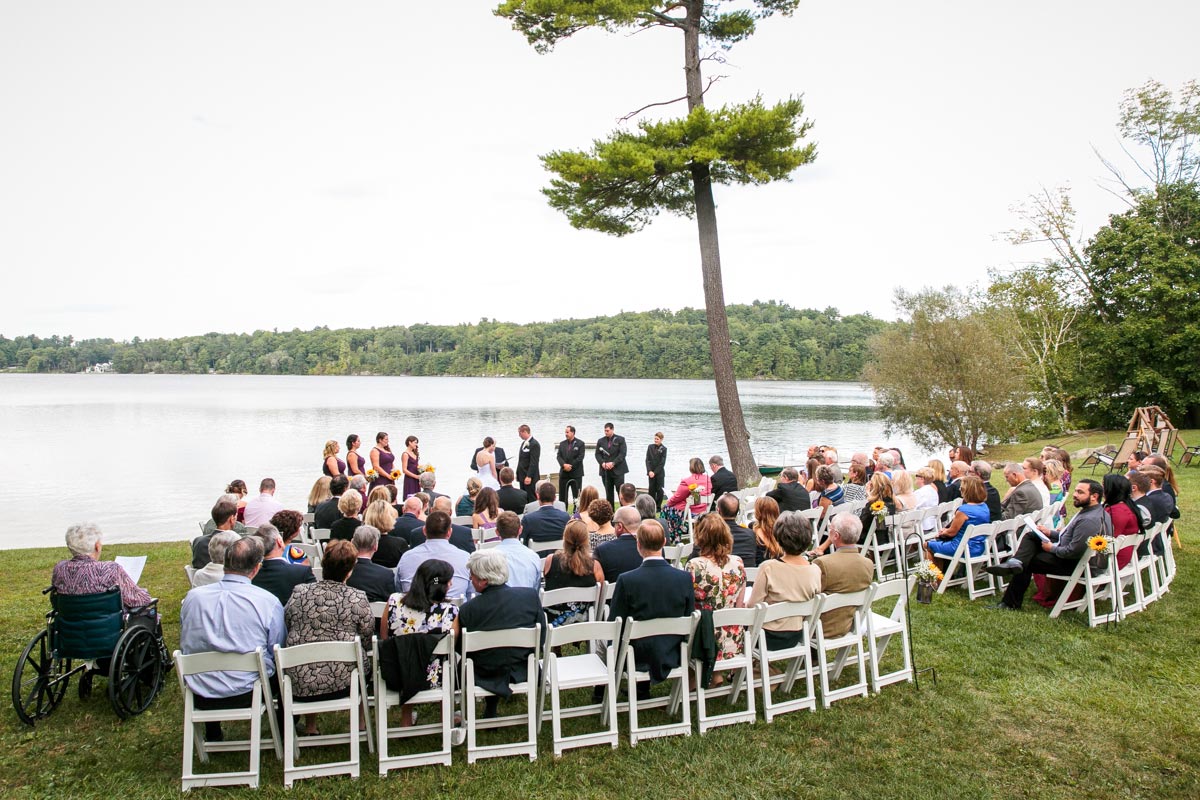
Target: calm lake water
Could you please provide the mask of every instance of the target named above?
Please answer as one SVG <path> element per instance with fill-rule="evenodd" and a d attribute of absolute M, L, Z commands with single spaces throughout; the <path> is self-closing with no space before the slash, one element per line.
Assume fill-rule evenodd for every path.
<path fill-rule="evenodd" d="M 420 437 L 422 461 L 437 467 L 438 490 L 457 498 L 466 485 L 470 455 L 489 434 L 516 459 L 518 424 L 528 423 L 543 446 L 542 471 L 556 470 L 552 449 L 567 424 L 575 425 L 581 438 L 594 444 L 608 420 L 629 440 L 630 481 L 645 486 L 644 453 L 656 430 L 664 431 L 669 454 L 666 481 L 670 491 L 687 472 L 688 459 L 726 453 L 712 382 L 523 378 L 344 377 L 118 375 L 0 375 L 0 501 L 5 509 L 0 548 L 61 545 L 67 525 L 86 519 L 98 523 L 109 543 L 191 538 L 228 481 L 241 477 L 255 494 L 261 477 L 275 478 L 278 498 L 288 507 L 304 510 L 307 494 L 320 473 L 323 442 L 358 433 L 366 455 L 377 431 L 388 431 L 397 456 L 408 434 Z M 761 463 L 802 463 L 809 444 L 835 444 L 845 460 L 852 451 L 887 443 L 901 447 L 912 464 L 920 450 L 900 436 L 885 437 L 869 391 L 853 383 L 793 382 L 743 382 L 739 384 L 756 459 Z M 585 481 L 600 484 L 590 452 Z"/>

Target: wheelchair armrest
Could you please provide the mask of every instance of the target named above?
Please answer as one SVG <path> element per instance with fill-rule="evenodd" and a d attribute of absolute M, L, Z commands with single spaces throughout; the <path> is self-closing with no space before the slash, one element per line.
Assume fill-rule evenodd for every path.
<path fill-rule="evenodd" d="M 158 598 L 151 598 L 148 603 L 138 606 L 128 608 L 126 613 L 134 614 L 150 610 L 157 611 Z"/>

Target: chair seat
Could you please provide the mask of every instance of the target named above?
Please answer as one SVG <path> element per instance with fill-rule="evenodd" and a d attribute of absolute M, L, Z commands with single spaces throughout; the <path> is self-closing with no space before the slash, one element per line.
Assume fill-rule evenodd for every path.
<path fill-rule="evenodd" d="M 863 636 L 849 633 L 838 637 L 824 639 L 825 650 L 830 650 L 845 647 L 852 647 L 860 644 Z"/>
<path fill-rule="evenodd" d="M 603 659 L 591 652 L 586 654 L 556 658 L 557 674 L 558 683 L 561 689 L 569 689 L 595 685 L 607 682 L 608 678 L 608 669 Z"/>
<path fill-rule="evenodd" d="M 904 629 L 904 625 L 900 622 L 894 621 L 889 617 L 873 612 L 871 614 L 871 622 L 877 635 L 889 635 L 901 633 Z"/>

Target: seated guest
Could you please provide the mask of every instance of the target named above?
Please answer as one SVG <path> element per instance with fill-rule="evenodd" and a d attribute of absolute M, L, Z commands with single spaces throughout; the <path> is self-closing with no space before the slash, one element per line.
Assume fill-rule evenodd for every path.
<path fill-rule="evenodd" d="M 357 551 L 352 543 L 334 539 L 326 546 L 322 562 L 323 576 L 321 581 L 297 586 L 285 608 L 286 646 L 333 641 L 347 642 L 359 638 L 360 643 L 369 642 L 374 634 L 374 620 L 368 600 L 363 591 L 350 587 L 346 582 L 357 564 Z M 288 672 L 294 696 L 304 703 L 344 698 L 350 696 L 350 682 L 355 665 L 344 662 L 319 662 L 291 667 Z M 317 735 L 316 714 L 306 716 L 305 735 Z"/>
<path fill-rule="evenodd" d="M 993 468 L 989 462 L 978 460 L 971 463 L 971 472 L 983 482 L 987 497 L 986 503 L 989 510 L 991 522 L 1000 522 L 1003 517 L 1002 501 L 997 488 L 990 483 Z"/>
<path fill-rule="evenodd" d="M 347 490 L 350 483 L 344 475 L 333 477 L 330 483 L 331 496 L 315 508 L 313 527 L 317 529 L 330 529 L 335 522 L 342 517 L 338 503 Z"/>
<path fill-rule="evenodd" d="M 287 604 L 296 585 L 312 583 L 316 580 L 311 567 L 303 565 L 291 564 L 283 557 L 284 546 L 282 537 L 276 528 L 269 523 L 259 527 L 254 536 L 259 539 L 265 555 L 261 567 L 253 579 L 253 584 L 274 594 L 282 606 Z"/>
<path fill-rule="evenodd" d="M 1026 477 L 1033 485 L 1041 497 L 1042 503 L 1041 507 L 1044 508 L 1048 507 L 1050 503 L 1050 496 L 1049 489 L 1044 480 L 1044 463 L 1040 457 L 1028 457 L 1021 463 Z"/>
<path fill-rule="evenodd" d="M 500 511 L 498 493 L 490 487 L 483 487 L 475 498 L 475 508 L 472 515 L 473 527 L 484 530 L 485 542 L 496 538 L 493 534 Z"/>
<path fill-rule="evenodd" d="M 359 494 L 361 503 L 360 508 L 365 508 L 367 504 L 367 494 L 369 486 L 366 478 L 362 475 L 355 475 L 350 478 L 348 491 Z"/>
<path fill-rule="evenodd" d="M 488 631 L 530 627 L 546 622 L 538 592 L 532 588 L 509 586 L 508 561 L 498 548 L 476 551 L 468 557 L 471 584 L 477 596 L 463 604 L 454 625 L 456 634 L 466 631 Z M 496 717 L 499 697 L 511 697 L 510 684 L 522 682 L 532 677 L 527 674 L 527 658 L 532 650 L 528 648 L 502 647 L 472 653 L 476 685 L 492 693 L 485 701 L 484 718 Z"/>
<path fill-rule="evenodd" d="M 380 532 L 375 526 L 363 525 L 355 530 L 352 542 L 357 554 L 357 563 L 346 582 L 349 587 L 360 590 L 366 595 L 368 602 L 386 602 L 394 590 L 394 570 L 373 562 L 373 559 L 377 552 L 380 539 Z"/>
<path fill-rule="evenodd" d="M 933 470 L 928 467 L 921 467 L 912 473 L 916 487 L 914 494 L 917 509 L 934 508 L 939 504 L 939 493 L 933 481 Z M 928 532 L 933 530 L 937 522 L 933 516 L 927 516 L 923 521 L 923 531 Z M 982 479 L 986 487 L 986 480 Z M 997 494 L 997 506 L 999 501 Z"/>
<path fill-rule="evenodd" d="M 503 467 L 500 471 L 500 478 L 501 487 L 497 493 L 498 504 L 502 511 L 510 511 L 518 515 L 523 514 L 528 499 L 523 489 L 518 488 L 514 485 L 515 479 L 515 471 L 510 467 Z"/>
<path fill-rule="evenodd" d="M 695 610 L 695 589 L 690 573 L 673 568 L 662 556 L 666 536 L 662 526 L 657 520 L 647 520 L 640 523 L 635 541 L 642 564 L 635 569 L 622 573 L 617 580 L 612 600 L 611 617 L 637 621 L 688 616 Z M 680 666 L 680 636 L 656 636 L 637 640 L 633 645 L 635 666 L 640 671 L 650 672 L 652 684 L 663 681 L 671 670 Z M 639 687 L 639 697 L 644 699 L 649 689 Z M 614 542 L 604 545 L 611 548 L 618 543 Z"/>
<path fill-rule="evenodd" d="M 822 465 L 817 467 L 814 489 L 817 493 L 815 504 L 820 506 L 824 514 L 832 506 L 841 505 L 845 500 L 844 490 L 837 480 L 834 469 L 831 465 Z"/>
<path fill-rule="evenodd" d="M 238 522 L 244 522 L 244 509 L 246 502 L 245 498 L 248 493 L 248 489 L 244 481 L 240 479 L 235 479 L 228 484 L 225 491 L 227 495 L 234 495 L 237 508 L 237 518 Z"/>
<path fill-rule="evenodd" d="M 364 525 L 376 529 L 379 533 L 376 550 L 372 558 L 373 563 L 394 572 L 402 556 L 409 548 L 409 542 L 401 535 L 393 533 L 398 516 L 388 497 L 374 500 L 367 508 L 364 514 Z M 382 486 L 375 489 L 385 489 L 389 487 Z"/>
<path fill-rule="evenodd" d="M 1013 519 L 1044 507 L 1041 496 L 1026 471 L 1023 465 L 1010 462 L 1005 465 L 1003 474 L 1005 479 L 1011 487 L 1001 502 L 1001 516 L 1003 520 Z"/>
<path fill-rule="evenodd" d="M 892 484 L 894 504 L 897 510 L 911 510 L 917 507 L 912 478 L 907 471 L 900 469 L 895 469 L 892 476 Z"/>
<path fill-rule="evenodd" d="M 388 493 L 388 499 L 393 508 L 396 512 L 398 516 L 403 514 L 403 509 L 402 504 L 398 502 L 399 496 L 399 490 L 394 483 L 392 484 L 383 484 L 382 488 L 386 489 Z M 376 488 L 381 488 L 377 486 Z"/>
<path fill-rule="evenodd" d="M 367 502 L 364 508 L 369 508 L 372 503 L 380 499 L 390 505 L 393 501 L 390 493 L 386 485 L 373 487 L 368 494 Z M 397 516 L 400 512 L 397 509 Z"/>
<path fill-rule="evenodd" d="M 534 500 L 527 503 L 524 509 L 524 513 L 527 514 L 536 510 L 542 505 L 539 492 L 542 485 L 547 484 L 552 485 L 550 481 L 544 479 L 539 481 L 535 484 L 534 491 Z M 553 507 L 565 513 L 567 511 L 565 503 L 560 500 L 556 499 L 551 503 Z M 557 489 L 555 489 L 555 497 L 557 494 Z"/>
<path fill-rule="evenodd" d="M 468 554 L 453 545 L 449 540 L 451 524 L 449 516 L 443 512 L 433 511 L 425 522 L 424 531 L 425 541 L 418 546 L 407 551 L 400 560 L 396 571 L 395 582 L 396 590 L 402 594 L 408 592 L 413 578 L 421 564 L 426 560 L 437 559 L 449 563 L 454 571 L 454 578 L 448 590 L 447 597 L 454 598 L 468 596 L 473 593 L 469 580 L 467 561 Z"/>
<path fill-rule="evenodd" d="M 519 540 L 521 529 L 521 520 L 515 512 L 503 511 L 498 518 L 496 530 L 500 537 L 500 541 L 496 548 L 504 555 L 508 562 L 508 584 L 513 587 L 525 587 L 537 590 L 541 588 L 542 564 L 538 555 Z"/>
<path fill-rule="evenodd" d="M 757 566 L 756 548 L 757 544 L 754 533 L 737 522 L 736 518 L 740 508 L 740 500 L 732 494 L 725 494 L 717 500 L 717 510 L 729 529 L 733 539 L 732 552 L 742 560 L 744 566 L 749 567 Z"/>
<path fill-rule="evenodd" d="M 793 467 L 786 467 L 781 471 L 779 480 L 775 489 L 765 494 L 777 503 L 781 512 L 806 510 L 811 507 L 810 495 L 804 485 L 799 482 L 799 472 Z"/>
<path fill-rule="evenodd" d="M 742 607 L 747 578 L 742 559 L 732 553 L 733 537 L 725 521 L 720 516 L 710 513 L 702 516 L 696 522 L 694 541 L 698 554 L 686 561 L 685 570 L 691 574 L 694 586 L 696 608 L 702 611 L 714 611 L 729 607 Z M 743 633 L 740 626 L 727 626 L 716 630 L 716 660 L 736 657 L 742 651 Z M 713 685 L 719 685 L 723 680 L 723 676 L 715 676 Z"/>
<path fill-rule="evenodd" d="M 668 542 L 673 543 L 678 541 L 683 534 L 686 523 L 687 511 L 689 506 L 694 517 L 707 511 L 707 504 L 702 502 L 693 502 L 694 497 L 706 497 L 712 493 L 711 479 L 705 472 L 703 461 L 694 457 L 689 462 L 689 474 L 682 478 L 676 490 L 667 500 L 662 512 L 662 518 Z"/>
<path fill-rule="evenodd" d="M 710 480 L 712 489 L 713 499 L 710 510 L 714 511 L 718 510 L 716 504 L 720 497 L 726 493 L 736 492 L 738 488 L 737 479 L 730 470 L 725 467 L 721 455 L 712 455 L 708 461 L 711 472 Z"/>
<path fill-rule="evenodd" d="M 148 592 L 138 586 L 118 563 L 99 561 L 103 544 L 101 530 L 93 523 L 80 523 L 69 527 L 66 533 L 66 544 L 72 556 L 69 560 L 59 561 L 52 570 L 52 585 L 55 591 L 64 595 L 83 595 L 101 593 L 115 587 L 119 588 L 123 606 L 128 609 L 147 605 L 151 599 Z"/>
<path fill-rule="evenodd" d="M 435 472 L 429 471 L 425 471 L 420 474 L 419 481 L 421 492 L 429 498 L 429 502 L 431 506 L 438 498 L 447 496 L 434 490 L 437 482 Z"/>
<path fill-rule="evenodd" d="M 330 489 L 331 479 L 329 476 L 321 476 L 314 484 L 310 491 L 307 502 L 307 513 L 311 514 L 315 514 L 316 509 L 323 503 L 332 497 L 332 493 Z"/>
<path fill-rule="evenodd" d="M 1147 457 L 1146 461 L 1130 479 L 1139 487 L 1141 494 L 1136 500 L 1137 504 L 1148 511 L 1151 526 L 1161 522 L 1170 525 L 1170 521 L 1179 515 L 1173 495 L 1167 489 L 1170 485 L 1163 470 L 1150 462 L 1151 457 Z M 1165 548 L 1160 537 L 1155 537 L 1152 543 L 1153 552 L 1157 555 L 1164 555 Z M 1139 548 L 1139 553 L 1145 555 L 1150 551 L 1144 542 Z M 1144 488 L 1145 482 L 1149 484 L 1148 490 Z M 1167 531 L 1162 536 L 1169 535 Z"/>
<path fill-rule="evenodd" d="M 852 461 L 847 471 L 846 481 L 841 484 L 843 491 L 843 502 L 848 503 L 865 501 L 865 487 L 870 477 L 865 464 Z M 856 454 L 861 456 L 865 459 L 865 454 Z"/>
<path fill-rule="evenodd" d="M 264 478 L 260 483 L 260 495 L 246 502 L 243 519 L 246 525 L 252 527 L 256 527 L 270 520 L 273 515 L 284 508 L 282 503 L 275 499 L 276 482 L 271 478 Z"/>
<path fill-rule="evenodd" d="M 762 565 L 765 561 L 781 557 L 783 553 L 781 546 L 777 541 L 774 531 L 776 522 L 780 516 L 779 506 L 775 500 L 767 494 L 755 499 L 755 521 L 752 528 L 756 541 L 756 563 Z"/>
<path fill-rule="evenodd" d="M 532 511 L 527 510 L 522 521 L 522 540 L 526 545 L 530 542 L 550 542 L 562 539 L 564 529 L 570 519 L 564 510 L 559 510 L 555 505 L 556 489 L 550 481 L 540 481 L 537 486 L 537 508 Z"/>
<path fill-rule="evenodd" d="M 948 472 L 946 488 L 946 498 L 941 502 L 948 502 L 960 497 L 960 482 L 962 477 L 970 473 L 970 463 L 959 460 L 953 460 L 950 465 Z"/>
<path fill-rule="evenodd" d="M 405 500 L 402 507 L 404 512 L 397 519 L 391 531 L 391 535 L 404 538 L 409 544 L 410 549 L 418 546 L 424 542 L 424 535 L 422 531 L 427 519 L 423 511 L 422 499 L 416 495 L 412 495 Z"/>
<path fill-rule="evenodd" d="M 1136 535 L 1144 530 L 1142 518 L 1132 498 L 1130 481 L 1126 476 L 1112 473 L 1104 476 L 1102 487 L 1104 495 L 1104 508 L 1110 519 L 1112 534 L 1114 538 L 1125 535 Z M 1117 552 L 1117 568 L 1124 568 L 1133 557 L 1134 546 L 1128 546 Z"/>
<path fill-rule="evenodd" d="M 618 490 L 618 500 L 619 506 L 629 506 L 634 505 L 637 495 L 636 487 L 631 483 L 622 483 Z"/>
<path fill-rule="evenodd" d="M 1045 526 L 1037 526 L 1047 541 L 1038 536 L 1028 535 L 1022 538 L 1014 557 L 996 566 L 987 566 L 986 571 L 994 575 L 1012 576 L 1001 601 L 992 607 L 1007 610 L 1021 609 L 1025 593 L 1034 574 L 1070 574 L 1087 548 L 1087 542 L 1092 536 L 1111 533 L 1111 521 L 1102 506 L 1103 490 L 1100 484 L 1093 480 L 1083 480 L 1076 485 L 1073 494 L 1073 506 L 1080 510 L 1060 534 Z"/>
<path fill-rule="evenodd" d="M 654 498 L 649 494 L 643 493 L 636 496 L 634 504 L 643 520 L 656 518 L 658 513 L 657 504 Z"/>
<path fill-rule="evenodd" d="M 576 499 L 575 512 L 573 516 L 574 519 L 582 519 L 588 526 L 590 532 L 596 530 L 596 525 L 590 518 L 587 512 L 593 502 L 599 498 L 599 493 L 597 488 L 589 485 L 584 487 L 580 492 Z"/>
<path fill-rule="evenodd" d="M 211 522 L 213 526 L 211 530 L 207 529 L 203 534 L 192 541 L 192 566 L 199 571 L 208 561 L 208 548 L 212 537 L 216 532 L 230 530 L 236 532 L 239 525 L 236 521 L 237 508 L 235 501 L 227 494 L 217 501 L 211 512 Z M 246 526 L 240 526 L 244 532 Z"/>
<path fill-rule="evenodd" d="M 447 599 L 447 592 L 454 575 L 452 565 L 438 559 L 430 559 L 423 562 L 414 575 L 410 588 L 406 594 L 392 593 L 388 599 L 384 616 L 380 620 L 379 639 L 411 634 L 448 633 L 453 629 L 460 608 Z M 444 665 L 442 658 L 434 658 L 430 663 L 426 674 L 427 686 L 435 689 L 441 687 Z M 401 711 L 401 727 L 411 726 L 413 722 L 411 705 L 404 704 Z M 443 495 L 438 499 L 444 499 L 449 506 L 449 498 Z"/>
<path fill-rule="evenodd" d="M 821 593 L 852 593 L 868 588 L 874 576 L 874 564 L 861 554 L 857 546 L 863 527 L 861 520 L 852 514 L 838 514 L 831 520 L 829 528 L 832 551 L 817 558 L 813 563 L 821 572 Z M 825 612 L 821 617 L 824 635 L 829 638 L 845 635 L 853 625 L 854 609 L 847 607 Z M 872 480 L 879 476 L 890 485 L 883 473 L 876 473 Z"/>
<path fill-rule="evenodd" d="M 449 540 L 452 545 L 468 554 L 475 551 L 475 543 L 470 526 L 458 525 L 452 523 Z M 450 517 L 452 509 L 451 499 L 442 494 L 431 503 L 431 511 L 440 511 Z M 422 528 L 422 536 L 424 536 L 424 528 Z"/>
<path fill-rule="evenodd" d="M 341 540 L 348 541 L 352 540 L 354 530 L 363 523 L 357 518 L 362 506 L 362 499 L 358 492 L 348 490 L 342 496 L 339 501 L 338 507 L 342 517 L 333 523 L 330 529 L 330 540 Z"/>
<path fill-rule="evenodd" d="M 184 655 L 207 652 L 247 653 L 261 647 L 267 673 L 275 684 L 274 645 L 283 646 L 285 641 L 284 609 L 274 595 L 252 584 L 263 559 L 261 540 L 256 536 L 240 538 L 228 546 L 225 555 L 224 576 L 221 581 L 193 589 L 186 594 L 180 612 L 180 650 Z M 220 671 L 187 676 L 185 680 L 195 696 L 196 709 L 206 710 L 251 707 L 253 687 L 259 677 L 257 672 L 237 671 Z M 223 738 L 218 721 L 206 724 L 206 739 L 220 742 Z M 273 685 L 272 690 L 278 697 L 278 687 Z"/>
<path fill-rule="evenodd" d="M 761 562 L 748 604 L 753 607 L 759 603 L 804 602 L 821 591 L 822 575 L 820 568 L 810 562 L 804 555 L 812 545 L 812 530 L 810 522 L 797 512 L 784 512 L 774 524 L 774 534 L 783 552 L 782 557 Z M 801 641 L 804 617 L 789 617 L 765 623 L 764 628 L 768 649 L 773 650 L 794 647 Z"/>
<path fill-rule="evenodd" d="M 589 526 L 589 546 L 593 549 L 603 543 L 615 539 L 617 534 L 612 522 L 614 515 L 613 508 L 607 500 L 598 498 L 592 501 L 587 508 L 587 519 L 581 519 Z"/>
<path fill-rule="evenodd" d="M 927 464 L 928 468 L 932 470 L 933 474 L 933 484 L 938 491 L 939 503 L 948 502 L 946 480 L 947 476 L 945 467 L 942 461 L 938 459 L 932 459 Z"/>
<path fill-rule="evenodd" d="M 283 538 L 285 546 L 284 555 L 289 562 L 295 564 L 309 564 L 308 557 L 304 550 L 294 544 L 303 526 L 303 516 L 300 512 L 286 509 L 277 512 L 268 521 L 277 528 Z"/>
<path fill-rule="evenodd" d="M 617 511 L 615 528 L 616 538 L 601 544 L 594 550 L 596 559 L 600 563 L 605 581 L 614 584 L 620 575 L 641 565 L 642 557 L 638 549 L 636 534 L 643 522 L 636 510 L 625 508 Z"/>
<path fill-rule="evenodd" d="M 990 520 L 990 512 L 986 504 L 986 492 L 982 482 L 975 474 L 962 477 L 960 490 L 963 502 L 957 508 L 949 526 L 941 530 L 936 536 L 925 543 L 925 558 L 932 561 L 936 557 L 947 560 L 952 559 L 962 539 L 972 526 L 988 524 Z M 971 536 L 967 543 L 969 557 L 977 557 L 983 554 L 986 546 L 986 536 Z"/>
<path fill-rule="evenodd" d="M 224 577 L 224 559 L 227 548 L 234 542 L 238 541 L 242 537 L 233 531 L 219 531 L 211 539 L 209 543 L 209 563 L 193 574 L 191 584 L 193 588 L 217 582 Z"/>
<path fill-rule="evenodd" d="M 590 552 L 586 524 L 579 520 L 570 520 L 563 531 L 563 548 L 545 557 L 542 567 L 546 592 L 564 588 L 592 588 L 604 579 L 603 569 Z M 557 626 L 586 617 L 587 603 L 571 603 L 563 606 L 556 606 L 549 610 L 551 626 Z"/>
<path fill-rule="evenodd" d="M 866 502 L 859 514 L 863 529 L 867 530 L 872 523 L 876 523 L 875 539 L 878 544 L 890 542 L 890 531 L 886 523 L 880 526 L 877 521 L 878 512 L 872 510 L 872 506 L 878 501 L 882 501 L 884 505 L 883 514 L 887 517 L 893 516 L 897 510 L 892 487 L 891 478 L 885 473 L 876 472 L 868 483 L 866 490 Z"/>
<path fill-rule="evenodd" d="M 479 478 L 473 476 L 468 479 L 466 486 L 466 493 L 459 498 L 455 506 L 455 516 L 471 516 L 474 511 L 475 499 L 478 493 L 482 488 L 482 483 Z"/>

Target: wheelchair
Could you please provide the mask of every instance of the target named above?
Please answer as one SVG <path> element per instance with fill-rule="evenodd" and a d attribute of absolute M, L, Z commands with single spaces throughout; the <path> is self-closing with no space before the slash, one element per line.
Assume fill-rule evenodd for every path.
<path fill-rule="evenodd" d="M 62 701 L 72 677 L 78 675 L 77 691 L 82 701 L 92 696 L 94 676 L 106 676 L 108 699 L 120 720 L 136 716 L 148 708 L 162 688 L 164 677 L 171 664 L 156 613 L 157 598 L 144 606 L 125 611 L 117 587 L 103 593 L 84 595 L 65 595 L 56 593 L 51 586 L 42 593 L 50 594 L 51 610 L 46 614 L 47 626 L 28 643 L 17 664 L 12 679 L 12 702 L 19 718 L 28 726 L 49 716 Z"/>

